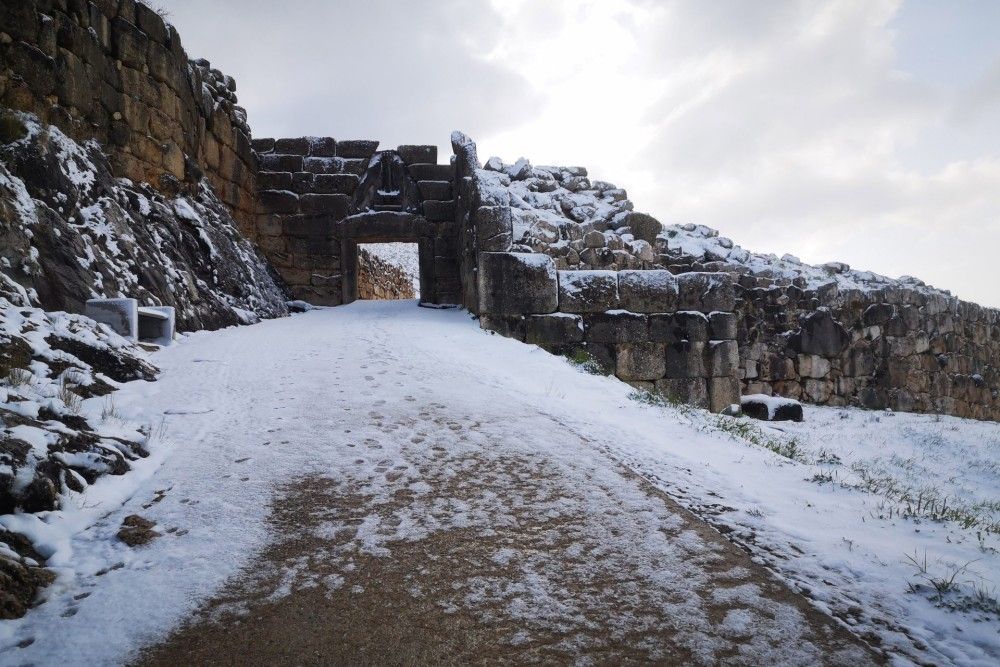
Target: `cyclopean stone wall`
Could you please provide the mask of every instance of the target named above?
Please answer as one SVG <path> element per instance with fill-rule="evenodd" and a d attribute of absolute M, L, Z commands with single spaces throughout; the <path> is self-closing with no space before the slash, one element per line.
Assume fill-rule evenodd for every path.
<path fill-rule="evenodd" d="M 399 267 L 363 248 L 358 249 L 358 298 L 365 300 L 385 300 L 412 299 L 416 297 L 414 285 L 410 276 Z"/>
<path fill-rule="evenodd" d="M 176 30 L 148 7 L 133 0 L 5 0 L 0 5 L 0 105 L 33 113 L 77 140 L 96 139 L 108 154 L 115 175 L 150 184 L 171 196 L 182 190 L 194 196 L 200 176 L 205 175 L 247 235 L 252 232 L 256 188 L 254 182 L 255 168 L 245 111 L 236 105 L 235 82 L 202 60 L 190 62 Z"/>
<path fill-rule="evenodd" d="M 253 145 L 259 156 L 259 209 L 255 232 L 262 250 L 288 284 L 294 297 L 322 305 L 338 305 L 358 298 L 358 243 L 383 242 L 417 242 L 420 256 L 420 302 L 443 305 L 461 303 L 456 242 L 455 206 L 453 199 L 453 167 L 437 164 L 437 147 L 404 145 L 392 150 L 378 151 L 378 141 L 362 140 L 336 141 L 330 137 L 256 139 Z"/>
<path fill-rule="evenodd" d="M 834 282 L 817 289 L 804 289 L 795 285 L 775 286 L 752 276 L 740 277 L 739 315 L 740 373 L 745 392 L 775 394 L 824 405 L 856 405 L 913 412 L 928 412 L 980 419 L 1000 420 L 1000 312 L 932 291 L 900 286 L 871 291 L 839 290 Z"/>
<path fill-rule="evenodd" d="M 478 167 L 475 144 L 460 132 L 452 136 L 458 184 L 456 214 L 459 225 L 460 268 L 464 287 L 476 293 L 465 292 L 464 304 L 479 315 L 482 328 L 560 353 L 581 347 L 621 379 L 643 389 L 659 392 L 674 400 L 719 411 L 739 401 L 740 387 L 737 375 L 739 360 L 736 338 L 735 293 L 731 277 L 724 273 L 691 273 L 678 277 L 665 270 L 556 270 L 556 260 L 543 253 L 512 252 L 512 218 L 509 194 L 502 188 L 491 187 Z"/>

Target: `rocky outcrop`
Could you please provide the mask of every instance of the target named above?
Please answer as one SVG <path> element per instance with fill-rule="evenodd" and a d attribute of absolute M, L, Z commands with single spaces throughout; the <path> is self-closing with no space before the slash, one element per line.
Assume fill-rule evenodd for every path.
<path fill-rule="evenodd" d="M 0 271 L 24 289 L 27 305 L 80 313 L 87 298 L 133 296 L 143 305 L 175 306 L 178 328 L 184 330 L 217 328 L 285 314 L 284 293 L 251 243 L 240 234 L 228 209 L 203 180 L 196 195 L 165 194 L 146 185 L 115 178 L 103 150 L 94 142 L 79 145 L 56 127 L 43 125 L 28 114 L 5 112 L 2 116 L 7 135 L 0 144 Z"/>
<path fill-rule="evenodd" d="M 246 234 L 251 234 L 255 208 L 255 160 L 250 147 L 250 134 L 245 111 L 237 105 L 235 81 L 203 60 L 189 61 L 179 34 L 155 9 L 135 0 L 96 0 L 89 2 L 41 0 L 6 0 L 0 4 L 0 106 L 32 113 L 77 141 L 96 140 L 101 144 L 115 175 L 147 183 L 169 195 L 179 186 L 192 196 L 198 194 L 200 178 L 206 177 Z"/>

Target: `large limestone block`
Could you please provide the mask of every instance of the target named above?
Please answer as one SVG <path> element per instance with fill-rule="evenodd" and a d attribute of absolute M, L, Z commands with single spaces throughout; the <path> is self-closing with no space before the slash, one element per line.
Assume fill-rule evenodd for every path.
<path fill-rule="evenodd" d="M 678 298 L 678 279 L 667 270 L 630 270 L 619 272 L 619 290 L 621 298 L 621 307 L 632 312 L 653 313 L 671 313 L 677 310 Z"/>
<path fill-rule="evenodd" d="M 496 315 L 547 314 L 556 311 L 558 304 L 558 282 L 554 261 L 546 255 L 531 253 L 480 253 L 478 282 L 480 311 Z"/>
<path fill-rule="evenodd" d="M 631 228 L 634 237 L 645 241 L 651 244 L 655 243 L 657 235 L 662 231 L 662 224 L 650 215 L 644 213 L 634 212 L 629 212 L 626 217 L 625 225 Z"/>
<path fill-rule="evenodd" d="M 707 377 L 704 361 L 705 342 L 692 341 L 679 341 L 666 347 L 666 377 L 676 379 L 684 378 Z"/>
<path fill-rule="evenodd" d="M 709 404 L 707 381 L 703 378 L 697 377 L 695 378 L 668 378 L 656 381 L 655 385 L 658 392 L 672 401 L 701 408 L 707 408 Z"/>
<path fill-rule="evenodd" d="M 708 409 L 714 413 L 719 413 L 733 405 L 740 406 L 740 385 L 738 380 L 733 377 L 713 377 L 708 380 Z"/>
<path fill-rule="evenodd" d="M 679 289 L 678 310 L 688 310 L 709 313 L 716 311 L 729 312 L 735 309 L 735 294 L 731 277 L 725 273 L 692 272 L 677 275 Z"/>
<path fill-rule="evenodd" d="M 616 361 L 616 375 L 620 378 L 627 381 L 655 381 L 663 378 L 665 373 L 665 345 L 657 343 L 633 343 L 620 345 L 617 350 Z"/>
<path fill-rule="evenodd" d="M 546 315 L 532 315 L 525 318 L 525 342 L 548 347 L 567 345 L 583 341 L 584 331 L 582 316 L 563 313 L 554 313 Z"/>
<path fill-rule="evenodd" d="M 841 324 L 834 319 L 828 309 L 822 308 L 802 318 L 801 323 L 801 330 L 798 339 L 797 351 L 808 354 L 831 358 L 839 356 L 850 342 L 850 336 Z M 794 340 L 791 347 L 796 348 Z"/>
<path fill-rule="evenodd" d="M 613 271 L 598 271 L 558 271 L 559 293 L 559 306 L 561 311 L 572 313 L 592 313 L 613 310 L 619 308 L 618 274 Z"/>
<path fill-rule="evenodd" d="M 717 378 L 724 377 L 735 377 L 739 366 L 739 354 L 736 340 L 726 340 L 720 341 L 714 340 L 707 343 L 706 352 L 706 367 L 709 377 Z"/>
<path fill-rule="evenodd" d="M 613 344 L 649 342 L 649 330 L 648 319 L 645 315 L 622 311 L 613 311 L 585 315 L 585 338 L 588 342 Z"/>

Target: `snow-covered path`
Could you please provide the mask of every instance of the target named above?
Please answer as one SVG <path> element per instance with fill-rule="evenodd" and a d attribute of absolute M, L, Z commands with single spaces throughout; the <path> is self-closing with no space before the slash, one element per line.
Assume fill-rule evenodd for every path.
<path fill-rule="evenodd" d="M 761 561 L 897 655 L 920 655 L 933 661 L 989 664 L 991 645 L 974 632 L 951 636 L 947 616 L 903 599 L 905 579 L 886 560 L 907 545 L 894 525 L 861 526 L 856 515 L 866 506 L 862 493 L 822 488 L 803 479 L 803 467 L 703 428 L 699 415 L 630 401 L 630 388 L 611 378 L 591 376 L 538 349 L 481 331 L 465 312 L 417 309 L 412 302 L 357 303 L 252 326 L 192 335 L 154 357 L 164 372 L 156 383 L 131 383 L 116 395 L 125 416 L 164 424 L 164 437 L 128 502 L 73 539 L 72 571 L 63 571 L 47 602 L 3 629 L 1 662 L 112 664 L 131 659 L 188 620 L 193 622 L 149 660 L 205 659 L 230 640 L 211 621 L 226 621 L 235 639 L 257 638 L 257 655 L 286 660 L 297 646 L 301 662 L 369 655 L 373 645 L 409 650 L 417 663 L 436 656 L 416 640 L 451 648 L 464 639 L 490 656 L 560 661 L 579 654 L 600 661 L 665 659 L 778 663 L 871 662 L 872 654 L 760 566 Z M 153 519 L 164 536 L 134 551 L 113 538 L 123 517 L 134 512 Z M 678 505 L 676 499 L 710 517 L 742 542 L 760 545 L 752 559 Z M 416 638 L 399 628 L 421 628 Z"/>

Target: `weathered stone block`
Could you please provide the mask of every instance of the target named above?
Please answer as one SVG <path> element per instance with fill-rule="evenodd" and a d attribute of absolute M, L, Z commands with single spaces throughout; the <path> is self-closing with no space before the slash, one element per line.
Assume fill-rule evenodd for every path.
<path fill-rule="evenodd" d="M 292 185 L 291 190 L 297 194 L 301 195 L 313 192 L 313 180 L 315 175 L 309 172 L 298 172 L 292 175 Z"/>
<path fill-rule="evenodd" d="M 704 362 L 705 342 L 687 341 L 682 340 L 666 346 L 666 377 L 675 379 L 682 378 L 706 377 L 707 373 Z"/>
<path fill-rule="evenodd" d="M 823 378 L 827 376 L 831 369 L 830 361 L 825 358 L 816 355 L 800 354 L 797 359 L 799 375 L 804 378 Z"/>
<path fill-rule="evenodd" d="M 145 61 L 148 45 L 148 37 L 133 24 L 119 17 L 112 22 L 112 41 L 114 45 L 114 55 L 126 65 L 134 69 L 140 70 Z"/>
<path fill-rule="evenodd" d="M 709 377 L 717 378 L 722 377 L 735 377 L 739 367 L 739 354 L 737 342 L 733 340 L 712 340 L 707 343 L 706 352 L 706 367 Z"/>
<path fill-rule="evenodd" d="M 802 405 L 797 401 L 790 399 L 778 398 L 767 396 L 748 396 L 741 399 L 743 413 L 749 417 L 760 420 L 769 421 L 794 421 L 799 422 L 803 421 L 803 412 Z"/>
<path fill-rule="evenodd" d="M 308 171 L 317 174 L 329 174 L 344 173 L 344 166 L 345 160 L 341 158 L 310 156 L 312 157 L 299 158 L 302 162 L 301 170 Z M 263 164 L 266 166 L 266 156 Z"/>
<path fill-rule="evenodd" d="M 824 307 L 802 318 L 800 334 L 790 341 L 792 348 L 806 354 L 812 354 L 827 357 L 838 357 L 850 342 L 850 337 L 842 325 L 833 318 L 829 310 Z"/>
<path fill-rule="evenodd" d="M 288 236 L 300 237 L 305 236 L 326 236 L 332 234 L 333 223 L 328 216 L 317 216 L 296 215 L 287 217 L 283 221 L 283 226 L 284 234 Z"/>
<path fill-rule="evenodd" d="M 451 181 L 440 181 L 422 180 L 417 183 L 420 196 L 422 200 L 436 200 L 443 201 L 452 200 L 453 197 Z"/>
<path fill-rule="evenodd" d="M 618 346 L 616 357 L 616 374 L 619 378 L 629 381 L 654 381 L 663 378 L 666 370 L 665 363 L 665 345 L 660 343 L 631 343 Z"/>
<path fill-rule="evenodd" d="M 336 149 L 337 143 L 333 138 L 327 137 L 308 137 L 309 147 L 309 155 L 319 157 L 332 157 L 336 156 Z"/>
<path fill-rule="evenodd" d="M 736 313 L 716 311 L 709 314 L 709 334 L 711 339 L 718 340 L 736 339 L 738 331 L 738 319 Z"/>
<path fill-rule="evenodd" d="M 300 205 L 301 211 L 305 214 L 322 214 L 327 215 L 333 218 L 342 218 L 347 216 L 350 208 L 350 199 L 347 195 L 341 194 L 305 194 L 300 199 Z"/>
<path fill-rule="evenodd" d="M 558 275 L 559 285 L 559 306 L 561 311 L 573 313 L 594 313 L 617 309 L 619 304 L 618 283 L 618 273 L 611 271 L 559 271 Z"/>
<path fill-rule="evenodd" d="M 524 342 L 526 338 L 526 329 L 525 318 L 520 315 L 509 316 L 490 314 L 483 314 L 480 318 L 480 328 L 495 332 L 505 337 L 512 338 Z"/>
<path fill-rule="evenodd" d="M 303 160 L 302 156 L 273 154 L 265 154 L 260 156 L 260 165 L 262 171 L 280 172 L 288 172 L 292 173 L 297 172 L 306 171 L 303 167 Z"/>
<path fill-rule="evenodd" d="M 552 258 L 541 254 L 509 253 L 480 253 L 478 283 L 480 310 L 485 313 L 500 315 L 545 314 L 554 312 L 558 305 L 558 287 L 557 274 Z"/>
<path fill-rule="evenodd" d="M 424 216 L 431 221 L 446 221 L 455 219 L 455 206 L 453 201 L 442 201 L 428 200 L 423 202 Z"/>
<path fill-rule="evenodd" d="M 714 413 L 719 413 L 727 409 L 731 406 L 740 406 L 740 383 L 735 377 L 713 377 L 708 379 L 708 409 Z"/>
<path fill-rule="evenodd" d="M 474 221 L 477 228 L 477 236 L 481 239 L 487 239 L 500 234 L 512 234 L 512 228 L 511 209 L 506 206 L 482 206 L 477 209 L 474 215 Z"/>
<path fill-rule="evenodd" d="M 708 313 L 715 311 L 730 312 L 735 309 L 735 292 L 733 288 L 732 278 L 727 273 L 699 273 L 682 273 L 677 276 L 679 292 L 677 309 L 697 311 Z"/>
<path fill-rule="evenodd" d="M 298 198 L 293 192 L 281 190 L 264 190 L 259 193 L 259 199 L 263 212 L 271 213 L 290 214 L 297 213 L 299 204 Z"/>
<path fill-rule="evenodd" d="M 313 182 L 313 191 L 319 194 L 337 194 L 352 195 L 356 190 L 359 183 L 359 178 L 351 174 L 315 174 Z"/>
<path fill-rule="evenodd" d="M 305 156 L 310 156 L 310 142 L 308 138 L 304 137 L 296 138 L 281 138 L 275 139 L 274 148 L 274 152 L 278 154 Z"/>
<path fill-rule="evenodd" d="M 530 315 L 525 318 L 525 342 L 549 347 L 565 345 L 582 342 L 584 335 L 583 322 L 580 316 L 561 313 L 555 313 L 546 315 Z"/>
<path fill-rule="evenodd" d="M 292 174 L 288 172 L 259 172 L 257 176 L 257 185 L 260 190 L 291 190 L 292 186 Z"/>
<path fill-rule="evenodd" d="M 619 291 L 621 298 L 621 307 L 632 312 L 655 313 L 671 313 L 677 310 L 678 296 L 678 279 L 667 270 L 656 270 L 640 271 L 630 270 L 619 272 Z"/>
<path fill-rule="evenodd" d="M 336 152 L 338 157 L 347 158 L 362 159 L 366 160 L 372 157 L 378 148 L 379 142 L 374 140 L 347 140 L 337 142 Z"/>
<path fill-rule="evenodd" d="M 673 336 L 675 340 L 705 341 L 709 340 L 709 320 L 703 313 L 690 311 L 682 311 L 674 314 L 672 320 L 674 329 Z"/>
<path fill-rule="evenodd" d="M 452 181 L 454 178 L 454 168 L 449 164 L 415 163 L 417 164 L 410 164 L 407 169 L 410 175 L 416 180 Z"/>
<path fill-rule="evenodd" d="M 406 165 L 421 163 L 437 163 L 437 146 L 427 145 L 402 145 L 397 148 L 397 153 Z"/>
<path fill-rule="evenodd" d="M 648 315 L 649 329 L 649 338 L 650 342 L 672 343 L 686 336 L 676 336 L 676 327 L 674 321 L 674 314 L 658 313 Z"/>
<path fill-rule="evenodd" d="M 260 138 L 252 140 L 252 147 L 254 151 L 260 154 L 272 152 L 276 141 L 272 138 Z"/>
<path fill-rule="evenodd" d="M 708 408 L 709 402 L 707 381 L 703 378 L 668 378 L 656 381 L 655 385 L 657 391 L 671 401 L 700 408 Z"/>
<path fill-rule="evenodd" d="M 624 224 L 631 228 L 633 236 L 638 239 L 644 240 L 651 244 L 655 243 L 657 235 L 662 231 L 662 224 L 650 215 L 643 213 L 633 212 L 629 212 L 626 217 Z"/>
<path fill-rule="evenodd" d="M 587 314 L 584 319 L 585 327 L 585 340 L 592 343 L 607 343 L 616 344 L 649 342 L 649 332 L 648 319 L 645 315 L 622 311 Z"/>

